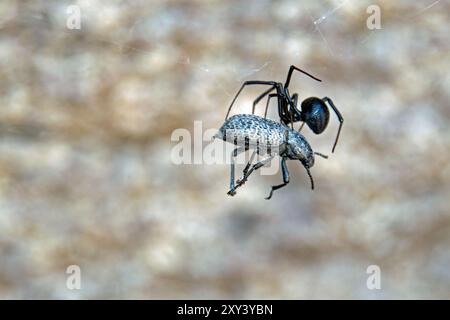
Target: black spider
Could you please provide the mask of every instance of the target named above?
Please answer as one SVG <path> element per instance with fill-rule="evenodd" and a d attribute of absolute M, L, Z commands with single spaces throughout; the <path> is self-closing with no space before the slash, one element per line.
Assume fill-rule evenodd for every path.
<path fill-rule="evenodd" d="M 290 124 L 293 129 L 293 122 L 303 122 L 299 129 L 300 132 L 305 122 L 315 134 L 321 134 L 326 128 L 329 121 L 329 111 L 326 102 L 328 103 L 335 113 L 340 123 L 337 135 L 332 150 L 334 152 L 344 120 L 342 116 L 330 98 L 326 97 L 321 99 L 316 97 L 310 97 L 304 100 L 301 104 L 301 110 L 297 109 L 298 95 L 296 92 L 291 96 L 288 89 L 293 71 L 296 70 L 320 82 L 321 80 L 302 70 L 291 64 L 284 87 L 282 83 L 273 81 L 264 81 L 254 80 L 244 82 L 234 98 L 228 110 L 225 120 L 227 120 L 232 107 L 235 101 L 245 86 L 250 85 L 267 85 L 271 87 L 255 99 L 253 103 L 252 114 L 254 114 L 256 105 L 258 102 L 268 95 L 264 117 L 266 119 L 269 102 L 272 97 L 277 97 L 278 110 L 280 121 L 286 125 Z M 277 93 L 272 93 L 275 89 Z"/>

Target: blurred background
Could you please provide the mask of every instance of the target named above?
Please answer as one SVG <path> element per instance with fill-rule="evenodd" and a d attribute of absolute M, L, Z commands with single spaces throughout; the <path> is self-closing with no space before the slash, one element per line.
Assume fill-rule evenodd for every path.
<path fill-rule="evenodd" d="M 244 1 L 25 1 L 3 0 L 0 4 L 0 298 L 140 298 L 239 298 L 316 298 L 450 298 L 450 110 L 449 1 L 430 0 L 412 1 L 270 1 L 262 0 Z M 175 165 L 171 159 L 173 130 L 181 127 L 193 132 L 194 120 L 202 120 L 203 130 L 220 127 L 232 98 L 244 80 L 284 80 L 291 63 L 323 79 L 322 84 L 296 73 L 289 88 L 303 99 L 309 96 L 331 97 L 346 119 L 336 153 L 330 153 L 338 125 L 333 113 L 326 133 L 316 137 L 306 126 L 302 131 L 315 150 L 331 155 L 328 160 L 318 158 L 312 171 L 317 187 L 313 192 L 301 163 L 290 162 L 291 184 L 275 193 L 271 201 L 264 200 L 273 184 L 281 182 L 281 174 L 271 176 L 253 175 L 234 197 L 228 197 L 229 166 L 225 164 Z M 244 91 L 232 113 L 250 113 L 252 99 L 265 88 L 253 88 Z M 381 271 L 381 290 L 369 290 L 366 284 L 368 266 L 377 264 Z M 81 267 L 81 290 L 69 290 L 66 285 L 68 265 Z M 370 30 L 365 22 L 373 14 L 366 11 L 372 3 L 381 8 L 381 29 Z M 80 9 L 81 29 L 70 29 L 70 19 L 75 12 L 71 4 Z M 277 118 L 274 105 L 270 117 Z"/>

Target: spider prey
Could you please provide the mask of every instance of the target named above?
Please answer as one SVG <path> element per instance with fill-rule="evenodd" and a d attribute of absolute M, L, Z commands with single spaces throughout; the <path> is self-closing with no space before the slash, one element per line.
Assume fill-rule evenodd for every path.
<path fill-rule="evenodd" d="M 302 70 L 292 65 L 291 65 L 284 85 L 281 83 L 273 81 L 264 81 L 254 80 L 244 82 L 234 98 L 228 110 L 225 120 L 227 120 L 232 107 L 238 96 L 246 85 L 265 85 L 270 87 L 253 101 L 252 115 L 254 114 L 256 105 L 265 97 L 268 96 L 264 117 L 266 119 L 270 99 L 276 97 L 277 99 L 279 117 L 281 122 L 287 125 L 291 125 L 292 130 L 294 122 L 304 122 L 299 129 L 300 132 L 305 122 L 316 135 L 322 133 L 327 127 L 329 120 L 329 111 L 326 102 L 328 103 L 335 113 L 340 123 L 336 138 L 332 150 L 334 152 L 344 120 L 342 116 L 330 98 L 326 97 L 321 99 L 316 97 L 310 97 L 304 100 L 301 104 L 301 110 L 297 109 L 298 95 L 296 92 L 291 96 L 288 89 L 293 71 L 298 71 L 320 82 L 321 80 Z M 276 93 L 271 92 L 276 91 Z"/>
<path fill-rule="evenodd" d="M 246 182 L 251 173 L 268 163 L 278 154 L 281 158 L 281 164 L 283 183 L 272 187 L 269 196 L 265 199 L 270 199 L 274 191 L 285 186 L 289 183 L 289 172 L 286 164 L 286 160 L 299 160 L 305 168 L 310 179 L 311 183 L 311 188 L 314 189 L 314 182 L 309 169 L 314 165 L 314 153 L 327 159 L 327 156 L 314 152 L 311 147 L 302 134 L 283 124 L 254 115 L 244 114 L 231 116 L 223 125 L 215 136 L 225 141 L 231 142 L 239 146 L 232 152 L 231 159 L 231 165 L 230 188 L 228 194 L 232 196 L 236 194 L 236 189 Z M 235 169 L 234 158 L 240 153 L 250 149 L 257 149 L 253 153 L 243 172 L 243 176 L 239 180 L 235 182 Z M 255 152 L 259 155 L 261 151 L 266 151 L 267 157 L 251 166 Z"/>

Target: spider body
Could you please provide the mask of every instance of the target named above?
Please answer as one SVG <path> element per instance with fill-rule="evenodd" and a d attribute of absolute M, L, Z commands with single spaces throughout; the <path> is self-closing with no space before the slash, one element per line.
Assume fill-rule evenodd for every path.
<path fill-rule="evenodd" d="M 260 168 L 271 161 L 278 154 L 281 158 L 281 166 L 283 179 L 283 183 L 272 187 L 269 196 L 265 199 L 270 199 L 274 191 L 289 184 L 289 175 L 286 160 L 296 160 L 300 161 L 306 170 L 311 182 L 311 188 L 314 189 L 314 182 L 309 169 L 314 165 L 314 155 L 316 154 L 326 158 L 323 154 L 313 152 L 312 148 L 303 135 L 283 124 L 264 118 L 255 115 L 243 114 L 239 114 L 231 117 L 226 121 L 215 136 L 225 141 L 233 143 L 238 146 L 232 153 L 231 160 L 230 191 L 227 193 L 232 196 L 236 194 L 236 189 L 245 183 L 252 172 Z M 239 154 L 250 149 L 255 150 L 252 155 L 243 172 L 243 176 L 235 183 L 235 169 L 234 158 Z M 252 166 L 251 164 L 255 153 L 267 155 L 266 157 Z"/>
<path fill-rule="evenodd" d="M 269 103 L 271 98 L 277 98 L 278 111 L 280 122 L 289 125 L 290 123 L 292 130 L 294 122 L 304 122 L 300 128 L 299 132 L 302 128 L 304 123 L 316 134 L 322 133 L 327 127 L 329 120 L 329 109 L 328 104 L 335 113 L 340 123 L 337 135 L 332 150 L 334 152 L 344 120 L 342 116 L 330 98 L 326 97 L 321 99 L 316 97 L 310 97 L 304 100 L 301 104 L 301 109 L 297 109 L 298 101 L 298 93 L 290 94 L 288 89 L 293 71 L 298 71 L 320 82 L 321 80 L 302 70 L 292 65 L 289 70 L 285 84 L 273 81 L 261 81 L 257 80 L 247 81 L 243 84 L 235 96 L 228 110 L 225 120 L 227 120 L 232 107 L 237 98 L 243 89 L 249 85 L 265 85 L 270 87 L 255 99 L 253 103 L 252 114 L 254 114 L 256 106 L 262 99 L 268 96 L 264 117 L 266 119 Z"/>

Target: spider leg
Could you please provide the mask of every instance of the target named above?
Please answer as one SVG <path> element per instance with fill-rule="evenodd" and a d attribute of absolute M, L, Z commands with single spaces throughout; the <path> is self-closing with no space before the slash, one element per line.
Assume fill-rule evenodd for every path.
<path fill-rule="evenodd" d="M 294 129 L 293 125 L 294 123 L 294 114 L 293 116 L 294 111 L 296 108 L 296 104 L 294 104 L 294 100 L 288 95 L 288 100 L 290 107 L 291 105 L 291 110 L 287 113 L 289 113 L 289 121 L 291 125 L 291 129 Z M 287 110 L 287 105 L 286 108 Z"/>
<path fill-rule="evenodd" d="M 264 118 L 266 118 L 267 114 L 268 105 L 271 97 L 278 97 L 278 104 L 279 110 L 282 110 L 283 106 L 282 108 L 284 102 L 281 100 L 284 95 L 282 94 L 283 90 L 282 89 L 282 84 L 278 83 L 272 88 L 270 88 L 263 93 L 259 96 L 257 97 L 253 103 L 252 114 L 254 114 L 256 105 L 257 104 L 267 95 L 269 94 L 269 95 L 266 106 Z M 277 92 L 278 93 L 268 94 L 273 91 L 275 88 Z"/>
<path fill-rule="evenodd" d="M 257 105 L 261 99 L 262 100 L 264 97 L 275 89 L 277 88 L 274 86 L 270 88 L 263 93 L 254 100 L 252 110 L 252 114 L 256 113 L 255 112 L 256 103 Z"/>
<path fill-rule="evenodd" d="M 289 125 L 289 123 L 291 123 L 291 127 L 293 130 L 293 123 L 294 121 L 292 111 L 291 113 L 287 105 L 293 103 L 290 96 L 286 94 L 282 93 L 283 94 L 278 94 L 278 112 L 280 119 L 280 123 L 285 125 Z"/>
<path fill-rule="evenodd" d="M 234 158 L 239 154 L 248 150 L 248 147 L 236 147 L 238 148 L 234 149 L 231 155 L 231 164 L 230 183 L 230 189 L 228 193 L 227 194 L 231 196 L 233 196 L 236 194 L 235 189 L 236 189 L 235 184 L 235 167 Z"/>
<path fill-rule="evenodd" d="M 343 124 L 344 120 L 344 119 L 339 111 L 336 107 L 331 99 L 327 97 L 322 98 L 323 101 L 328 102 L 328 103 L 331 107 L 335 113 L 340 123 L 335 141 L 335 142 L 332 149 L 332 152 L 333 154 L 338 141 Z"/>
<path fill-rule="evenodd" d="M 254 80 L 252 81 L 248 81 L 244 82 L 232 101 L 232 102 L 228 110 L 225 118 L 226 121 L 228 117 L 232 107 L 237 98 L 246 85 L 269 85 L 273 87 L 277 87 L 277 83 L 273 81 L 264 81 Z"/>
<path fill-rule="evenodd" d="M 291 112 L 294 113 L 295 111 L 295 116 L 294 114 L 295 120 L 296 122 L 301 121 L 302 121 L 302 117 L 301 110 L 299 110 L 297 109 L 298 101 L 298 94 L 296 93 L 295 92 L 292 96 L 293 105 L 294 107 Z M 301 130 L 300 128 L 299 130 Z"/>
<path fill-rule="evenodd" d="M 301 132 L 302 129 L 305 123 L 306 122 L 302 122 L 301 126 L 299 127 L 298 132 Z"/>
<path fill-rule="evenodd" d="M 265 118 L 267 117 L 268 105 L 269 107 L 270 99 L 273 97 L 278 97 L 278 94 L 274 94 L 276 93 L 272 94 L 269 94 L 267 101 L 265 110 L 264 117 Z"/>
<path fill-rule="evenodd" d="M 293 65 L 291 65 L 289 70 L 288 73 L 286 81 L 284 87 L 286 88 L 289 86 L 292 74 L 294 70 L 298 71 L 320 82 L 321 82 L 321 80 L 310 74 L 300 69 Z"/>
<path fill-rule="evenodd" d="M 279 99 L 280 103 L 279 104 L 279 116 L 282 124 L 288 125 L 290 124 L 292 129 L 294 129 L 294 123 L 302 120 L 302 116 L 301 115 L 301 111 L 297 109 L 298 98 L 298 94 L 296 93 L 291 96 L 286 88 L 285 92 L 287 92 L 282 96 L 286 99 Z"/>
<path fill-rule="evenodd" d="M 297 106 L 298 100 L 298 94 L 296 93 L 295 92 L 292 96 L 292 100 L 295 106 Z"/>
<path fill-rule="evenodd" d="M 271 189 L 269 196 L 264 199 L 268 200 L 271 199 L 272 195 L 274 191 L 281 188 L 285 186 L 289 183 L 289 172 L 286 163 L 286 157 L 282 157 L 281 162 L 282 175 L 283 179 L 283 183 L 278 185 L 272 186 Z"/>

